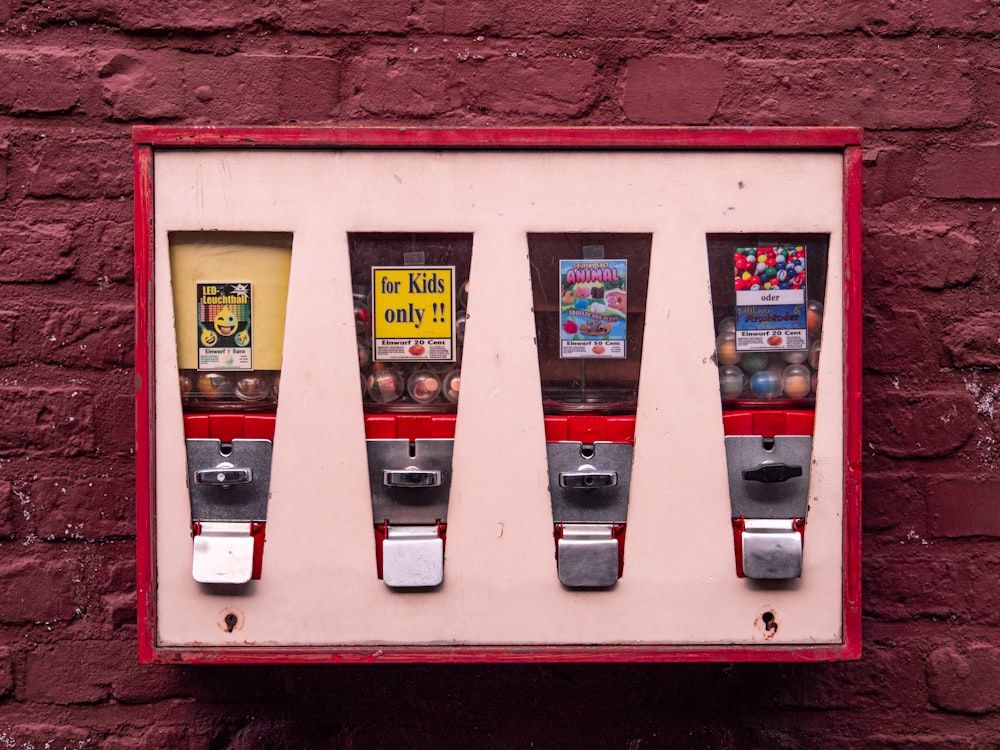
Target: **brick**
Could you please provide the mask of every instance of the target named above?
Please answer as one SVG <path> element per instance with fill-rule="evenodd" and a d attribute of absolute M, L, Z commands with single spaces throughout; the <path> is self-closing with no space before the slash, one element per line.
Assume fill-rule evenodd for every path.
<path fill-rule="evenodd" d="M 137 737 L 124 738 L 120 737 L 110 738 L 107 743 L 101 745 L 108 750 L 132 750 L 137 747 L 146 750 L 209 750 L 210 744 L 207 738 L 198 738 L 192 728 L 167 724 L 163 724 L 149 728 Z"/>
<path fill-rule="evenodd" d="M 64 539 L 84 539 L 92 541 L 108 537 L 132 535 L 135 529 L 134 506 L 134 483 L 125 478 L 103 478 L 77 479 L 58 477 L 40 479 L 29 484 L 28 489 L 34 505 L 35 533 L 43 540 Z"/>
<path fill-rule="evenodd" d="M 131 282 L 133 270 L 133 219 L 131 202 L 104 199 L 96 202 L 82 212 L 79 206 L 75 207 L 74 216 L 80 218 L 80 223 L 74 227 L 71 239 L 71 248 L 75 259 L 74 277 L 82 281 L 95 284 L 102 290 L 108 289 L 116 282 Z"/>
<path fill-rule="evenodd" d="M 19 354 L 14 346 L 16 334 L 16 326 L 20 316 L 16 311 L 0 310 L 0 366 L 9 366 L 15 364 L 19 361 Z"/>
<path fill-rule="evenodd" d="M 957 367 L 979 366 L 992 367 L 1000 365 L 1000 312 L 989 311 L 965 317 L 948 326 L 949 335 L 945 338 L 944 343 L 951 356 L 952 363 Z"/>
<path fill-rule="evenodd" d="M 863 477 L 863 508 L 862 519 L 864 530 L 870 532 L 893 530 L 911 519 L 924 517 L 923 482 L 912 476 L 901 476 L 897 474 L 877 474 L 867 471 Z"/>
<path fill-rule="evenodd" d="M 107 586 L 110 591 L 134 593 L 136 585 L 136 568 L 134 556 L 125 556 L 123 560 L 113 561 L 108 563 L 105 572 L 107 580 Z"/>
<path fill-rule="evenodd" d="M 358 112 L 377 115 L 395 115 L 422 118 L 443 114 L 461 106 L 461 91 L 449 61 L 440 57 L 433 59 L 422 58 L 415 61 L 399 58 L 395 52 L 387 52 L 383 58 L 370 54 L 355 63 L 344 74 L 344 81 L 350 81 L 353 88 L 351 102 Z"/>
<path fill-rule="evenodd" d="M 997 176 L 1000 172 L 1000 144 L 988 144 L 967 147 L 963 149 L 943 148 L 935 151 L 927 157 L 923 177 L 926 187 L 924 193 L 931 197 L 957 199 L 1000 199 L 1000 180 Z"/>
<path fill-rule="evenodd" d="M 935 480 L 929 483 L 927 498 L 927 512 L 928 528 L 934 536 L 950 538 L 976 536 L 1000 537 L 1000 481 L 991 478 L 973 479 L 957 477 Z"/>
<path fill-rule="evenodd" d="M 726 86 L 726 67 L 723 61 L 697 57 L 657 56 L 629 61 L 626 68 L 623 98 L 623 108 L 628 119 L 634 122 L 656 124 L 707 124 L 717 109 Z"/>
<path fill-rule="evenodd" d="M 72 110 L 80 100 L 82 70 L 75 55 L 58 50 L 25 50 L 0 52 L 0 68 L 5 72 L 0 79 L 0 110 L 5 110 L 14 115 L 62 113 Z"/>
<path fill-rule="evenodd" d="M 830 3 L 819 0 L 806 0 L 788 5 L 777 5 L 766 0 L 703 2 L 690 3 L 683 0 L 656 3 L 657 14 L 650 24 L 650 30 L 677 31 L 696 36 L 745 38 L 760 35 L 775 35 L 781 37 L 800 34 L 821 35 L 863 29 L 868 33 L 902 33 L 913 29 L 917 21 L 913 3 L 874 4 L 860 0 Z"/>
<path fill-rule="evenodd" d="M 15 509 L 19 504 L 13 491 L 13 485 L 8 481 L 0 481 L 0 539 L 4 538 L 9 539 L 17 535 L 17 528 Z"/>
<path fill-rule="evenodd" d="M 997 11 L 996 3 L 989 0 L 929 0 L 927 6 L 926 19 L 922 25 L 930 29 L 944 29 L 961 31 L 968 34 L 995 33 L 1000 30 L 1000 15 Z"/>
<path fill-rule="evenodd" d="M 74 725 L 51 723 L 23 723 L 14 725 L 4 737 L 9 741 L 6 747 L 15 747 L 27 750 L 84 750 L 98 745 L 91 731 Z"/>
<path fill-rule="evenodd" d="M 883 130 L 953 127 L 966 123 L 972 113 L 974 101 L 970 67 L 968 60 L 832 58 L 803 61 L 791 60 L 743 60 L 739 62 L 740 78 L 733 81 L 720 106 L 718 115 L 726 121 L 739 122 L 751 121 L 763 125 L 852 125 Z"/>
<path fill-rule="evenodd" d="M 359 5 L 352 0 L 317 0 L 307 3 L 291 3 L 282 11 L 282 24 L 285 29 L 299 33 L 315 34 L 388 33 L 402 34 L 408 30 L 413 4 L 408 0 L 389 0 L 364 6 L 364 12 L 359 12 Z"/>
<path fill-rule="evenodd" d="M 0 138 L 0 200 L 2 200 L 7 196 L 8 182 L 8 168 L 10 145 L 9 141 Z"/>
<path fill-rule="evenodd" d="M 256 23 L 275 24 L 281 19 L 275 6 L 268 2 L 247 2 L 243 0 L 218 0 L 209 7 L 198 0 L 181 0 L 167 6 L 153 4 L 148 7 L 128 2 L 119 2 L 115 8 L 118 26 L 130 31 L 175 31 L 214 32 L 230 30 Z"/>
<path fill-rule="evenodd" d="M 942 710 L 966 714 L 984 714 L 1000 711 L 1000 647 L 991 643 L 972 642 L 938 647 L 928 656 L 926 673 L 929 699 L 934 706 Z"/>
<path fill-rule="evenodd" d="M 131 305 L 121 303 L 89 304 L 79 305 L 83 299 L 79 297 L 68 303 L 73 307 L 63 307 L 61 302 L 51 306 L 41 327 L 41 343 L 36 350 L 39 360 L 65 366 L 78 368 L 114 365 L 124 366 L 130 362 L 134 343 L 134 313 Z"/>
<path fill-rule="evenodd" d="M 515 0 L 443 0 L 428 11 L 425 23 L 430 30 L 451 34 L 472 35 L 482 32 L 494 33 L 505 37 L 524 36 L 541 33 L 555 38 L 570 34 L 586 35 L 594 29 L 600 29 L 605 37 L 624 33 L 646 31 L 652 14 L 647 4 L 618 0 L 555 0 L 543 3 L 533 3 L 528 10 L 525 3 Z"/>
<path fill-rule="evenodd" d="M 875 452 L 895 458 L 932 458 L 952 455 L 968 442 L 975 429 L 977 421 L 977 410 L 970 394 L 951 391 L 909 391 L 884 391 L 868 397 L 866 407 L 866 426 L 867 440 Z"/>
<path fill-rule="evenodd" d="M 468 78 L 468 101 L 473 109 L 502 114 L 515 113 L 532 116 L 578 117 L 594 104 L 598 96 L 596 68 L 591 61 L 571 58 L 551 58 L 535 59 L 505 55 L 482 61 L 473 61 L 472 70 Z"/>
<path fill-rule="evenodd" d="M 0 282 L 31 283 L 55 281 L 69 276 L 74 266 L 74 257 L 70 244 L 70 230 L 67 224 L 46 224 L 39 222 L 29 224 L 21 223 L 7 227 L 0 237 Z"/>
<path fill-rule="evenodd" d="M 158 51 L 118 51 L 109 55 L 100 70 L 104 88 L 104 101 L 111 106 L 112 119 L 125 121 L 188 117 L 271 124 L 275 121 L 319 122 L 329 119 L 336 111 L 339 95 L 340 62 L 329 57 L 284 55 L 235 55 L 218 57 Z"/>
<path fill-rule="evenodd" d="M 107 456 L 128 456 L 133 452 L 135 445 L 135 404 L 132 395 L 120 395 L 124 389 L 120 388 L 101 395 L 100 409 L 95 414 L 94 422 L 96 431 L 101 437 L 101 453 Z M 131 372 L 122 370 L 121 375 L 131 381 L 132 376 Z"/>
<path fill-rule="evenodd" d="M 99 69 L 98 76 L 103 82 L 102 100 L 111 106 L 112 118 L 118 120 L 177 118 L 184 114 L 183 87 L 183 75 L 179 67 L 163 64 L 150 67 L 138 55 L 115 51 Z M 169 56 L 160 53 L 157 58 L 163 60 Z"/>
<path fill-rule="evenodd" d="M 86 389 L 70 388 L 8 387 L 0 387 L 0 412 L 4 415 L 5 427 L 0 433 L 0 450 L 19 455 L 29 451 L 50 456 L 70 457 L 93 452 L 95 445 L 93 395 Z"/>
<path fill-rule="evenodd" d="M 975 542 L 950 541 L 946 548 L 932 538 L 928 539 L 921 527 L 924 521 L 923 517 L 912 517 L 909 524 L 902 524 L 896 532 L 898 539 L 882 540 L 878 543 L 866 543 L 862 596 L 866 615 L 880 620 L 906 623 L 923 618 L 977 623 L 982 626 L 997 626 L 1000 597 L 993 584 L 1000 572 L 1000 565 Z"/>
<path fill-rule="evenodd" d="M 880 206 L 910 196 L 913 192 L 915 178 L 923 157 L 917 149 L 881 148 L 876 151 L 873 159 L 867 160 L 863 173 L 863 197 L 865 206 Z"/>
<path fill-rule="evenodd" d="M 69 620 L 77 613 L 82 595 L 79 590 L 80 569 L 74 561 L 47 559 L 46 555 L 36 551 L 34 555 L 20 552 L 21 558 L 7 559 L 3 562 L 0 578 L 0 621 L 7 624 L 48 623 Z M 8 558 L 12 548 L 5 544 Z"/>
<path fill-rule="evenodd" d="M 863 661 L 832 664 L 825 669 L 815 670 L 816 665 L 798 664 L 783 665 L 781 679 L 776 680 L 768 703 L 787 709 L 850 709 L 871 704 L 878 705 L 884 712 L 896 707 L 922 704 L 926 699 L 922 681 L 910 679 L 910 674 L 923 672 L 923 657 L 918 651 L 903 643 L 898 649 L 869 643 L 865 644 Z M 759 682 L 764 683 L 773 679 L 772 669 L 760 667 Z"/>
<path fill-rule="evenodd" d="M 105 595 L 101 598 L 102 604 L 108 615 L 108 620 L 113 630 L 118 630 L 127 625 L 135 625 L 137 621 L 137 598 L 134 592 L 129 594 L 122 593 Z"/>
<path fill-rule="evenodd" d="M 863 355 L 866 367 L 878 372 L 893 373 L 926 367 L 926 359 L 937 359 L 929 342 L 934 340 L 928 333 L 925 314 L 917 309 L 900 306 L 891 310 L 873 309 L 864 315 L 863 324 L 868 331 L 877 330 L 881 333 L 876 337 L 865 337 L 863 341 Z M 914 342 L 918 342 L 922 349 L 925 360 L 917 362 L 912 357 Z"/>
<path fill-rule="evenodd" d="M 128 644 L 94 640 L 86 641 L 69 640 L 50 646 L 42 647 L 28 654 L 25 662 L 24 693 L 26 699 L 33 702 L 62 704 L 91 703 L 105 700 L 111 696 L 111 685 L 118 670 L 128 668 L 124 652 Z"/>
<path fill-rule="evenodd" d="M 344 79 L 354 82 L 346 105 L 358 115 L 375 114 L 425 118 L 450 112 L 464 107 L 481 113 L 519 114 L 531 117 L 578 117 L 595 103 L 598 93 L 596 68 L 592 62 L 566 57 L 532 58 L 484 49 L 482 53 L 460 52 L 456 55 L 435 50 L 419 50 L 415 52 L 385 48 L 368 54 L 345 71 Z"/>
<path fill-rule="evenodd" d="M 126 130 L 121 132 L 117 139 L 101 138 L 63 132 L 55 135 L 46 134 L 35 142 L 24 156 L 30 165 L 26 170 L 27 194 L 35 198 L 67 197 L 72 198 L 122 197 L 132 195 L 132 150 Z"/>
<path fill-rule="evenodd" d="M 14 671 L 12 663 L 12 654 L 10 649 L 6 647 L 0 647 L 0 697 L 8 696 L 12 693 L 15 685 L 14 678 Z"/>
<path fill-rule="evenodd" d="M 865 238 L 865 282 L 867 286 L 884 286 L 893 299 L 898 299 L 899 288 L 915 286 L 922 289 L 939 290 L 969 285 L 978 277 L 978 258 L 980 242 L 959 231 L 950 230 L 944 233 L 924 232 L 917 234 L 881 233 Z"/>

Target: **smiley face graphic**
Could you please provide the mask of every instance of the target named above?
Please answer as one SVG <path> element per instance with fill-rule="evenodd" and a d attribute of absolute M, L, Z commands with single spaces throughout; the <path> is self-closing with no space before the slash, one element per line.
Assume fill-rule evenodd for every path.
<path fill-rule="evenodd" d="M 238 325 L 238 321 L 234 313 L 227 307 L 223 307 L 216 316 L 213 322 L 214 327 L 217 333 L 222 336 L 231 336 L 236 330 Z"/>

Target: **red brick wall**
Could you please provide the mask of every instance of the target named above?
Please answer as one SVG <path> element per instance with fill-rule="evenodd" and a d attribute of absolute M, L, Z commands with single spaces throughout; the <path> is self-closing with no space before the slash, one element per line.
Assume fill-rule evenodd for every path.
<path fill-rule="evenodd" d="M 1000 741 L 1000 443 L 994 415 L 1000 407 L 1000 136 L 1000 7 L 995 0 L 898 0 L 894 2 L 729 0 L 384 0 L 365 8 L 350 0 L 241 0 L 154 2 L 115 0 L 0 0 L 0 747 L 24 748 L 620 747 L 993 747 Z M 859 663 L 820 665 L 141 667 L 135 665 L 130 127 L 137 123 L 244 125 L 859 125 L 865 127 L 865 332 L 864 656 Z"/>

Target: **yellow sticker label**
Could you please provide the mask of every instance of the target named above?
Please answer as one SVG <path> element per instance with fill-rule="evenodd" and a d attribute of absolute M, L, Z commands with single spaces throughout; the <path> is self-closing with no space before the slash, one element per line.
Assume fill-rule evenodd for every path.
<path fill-rule="evenodd" d="M 424 360 L 435 361 L 453 361 L 455 357 L 454 337 L 455 331 L 454 267 L 403 266 L 399 267 L 372 267 L 373 354 L 376 361 Z"/>

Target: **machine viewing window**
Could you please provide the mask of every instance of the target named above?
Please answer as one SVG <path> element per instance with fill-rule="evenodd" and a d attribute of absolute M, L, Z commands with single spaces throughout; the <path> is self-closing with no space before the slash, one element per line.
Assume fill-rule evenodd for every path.
<path fill-rule="evenodd" d="M 472 245 L 472 234 L 350 233 L 349 244 L 361 385 L 366 412 L 455 412 L 461 385 L 461 362 L 464 339 Z"/>
<path fill-rule="evenodd" d="M 185 412 L 275 412 L 278 398 L 289 271 L 291 262 L 292 234 L 280 233 L 216 232 L 171 232 L 170 254 L 180 387 Z"/>
<path fill-rule="evenodd" d="M 597 233 L 530 233 L 528 239 L 534 311 L 545 414 L 589 413 L 594 414 L 635 414 L 645 319 L 645 308 L 651 240 L 651 234 Z"/>
<path fill-rule="evenodd" d="M 727 407 L 762 405 L 789 408 L 813 408 L 816 396 L 826 284 L 829 237 L 825 235 L 708 235 L 708 247 L 717 360 L 722 400 Z"/>

